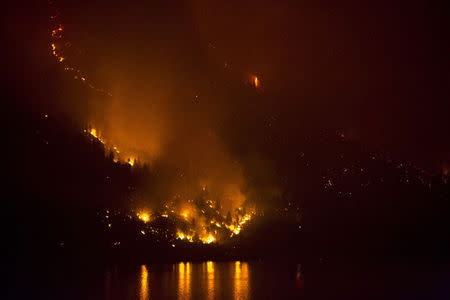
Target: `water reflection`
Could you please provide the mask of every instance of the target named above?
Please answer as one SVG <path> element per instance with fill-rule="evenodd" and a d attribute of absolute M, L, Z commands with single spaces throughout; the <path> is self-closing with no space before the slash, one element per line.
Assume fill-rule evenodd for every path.
<path fill-rule="evenodd" d="M 150 269 L 145 265 L 141 265 L 140 272 L 139 299 L 144 300 L 150 299 L 150 293 L 153 297 L 160 298 L 160 292 L 164 295 L 163 298 L 170 298 L 174 297 L 181 300 L 203 299 L 213 300 L 225 296 L 229 299 L 246 300 L 250 298 L 250 280 L 249 267 L 248 263 L 239 261 L 223 263 L 218 263 L 211 261 L 201 263 L 181 262 L 173 265 L 170 272 L 164 272 L 158 275 L 150 275 Z M 159 278 L 162 285 L 152 285 L 156 290 L 150 292 L 150 276 L 154 280 Z M 161 272 L 156 270 L 152 268 L 153 272 Z M 219 290 L 224 288 L 228 291 Z M 164 276 L 169 274 L 169 278 Z M 225 280 L 223 285 L 221 280 Z"/>
<path fill-rule="evenodd" d="M 181 299 L 190 299 L 191 297 L 191 263 L 187 262 L 187 263 L 182 262 L 178 264 L 178 298 Z"/>
<path fill-rule="evenodd" d="M 146 265 L 142 265 L 141 267 L 140 282 L 140 291 L 139 296 L 140 294 L 140 300 L 145 300 L 149 299 L 148 279 L 148 271 Z"/>
<path fill-rule="evenodd" d="M 215 282 L 214 275 L 215 267 L 215 263 L 211 261 L 207 261 L 209 262 L 206 262 L 206 271 L 207 277 L 206 275 L 207 283 L 207 299 L 214 299 L 215 289 Z"/>
<path fill-rule="evenodd" d="M 18 273 L 7 291 L 11 299 L 44 299 L 48 300 L 65 299 L 103 299 L 107 300 L 138 299 L 166 300 L 183 299 L 195 300 L 200 299 L 274 299 L 297 300 L 311 296 L 315 299 L 347 299 L 386 298 L 407 299 L 450 299 L 448 280 L 450 272 L 442 266 L 436 268 L 420 265 L 400 265 L 360 266 L 323 264 L 311 269 L 305 269 L 300 265 L 281 262 L 254 262 L 250 263 L 234 262 L 217 262 L 158 264 L 131 266 L 119 266 L 100 268 L 95 265 L 90 269 L 74 267 L 68 268 L 64 265 L 45 268 L 30 268 L 33 280 L 29 280 L 29 272 Z M 376 289 L 370 288 L 374 282 L 378 285 Z"/>
<path fill-rule="evenodd" d="M 234 272 L 235 270 L 234 279 L 234 299 L 244 300 L 248 299 L 249 291 L 249 278 L 248 263 L 244 262 L 242 264 L 239 260 L 234 263 Z"/>

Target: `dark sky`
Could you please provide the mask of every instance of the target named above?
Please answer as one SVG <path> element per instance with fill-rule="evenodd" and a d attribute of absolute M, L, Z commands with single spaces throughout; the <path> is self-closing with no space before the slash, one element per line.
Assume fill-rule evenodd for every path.
<path fill-rule="evenodd" d="M 84 99 L 67 98 L 54 107 L 70 107 L 74 114 L 102 129 L 106 137 L 122 147 L 148 157 L 150 161 L 156 157 L 187 169 L 201 149 L 211 147 L 213 155 L 203 163 L 205 169 L 217 169 L 249 154 L 264 157 L 269 161 L 278 160 L 270 153 L 283 153 L 283 149 L 301 149 L 301 138 L 324 131 L 344 133 L 346 137 L 402 160 L 411 160 L 424 167 L 438 170 L 450 161 L 449 118 L 449 55 L 447 17 L 444 3 L 425 1 L 399 2 L 383 1 L 161 1 L 99 1 L 55 1 L 62 15 L 70 60 L 86 72 L 95 83 L 110 90 L 114 95 L 113 100 L 91 93 Z M 28 5 L 12 4 L 2 26 L 11 48 L 4 51 L 11 57 L 21 55 L 19 72 L 10 59 L 6 68 L 13 78 L 28 69 L 39 74 L 39 85 L 62 76 L 48 51 L 48 7 L 46 1 L 37 1 Z M 257 75 L 262 85 L 258 88 L 251 87 L 251 75 Z M 242 173 L 231 168 L 229 172 Z"/>

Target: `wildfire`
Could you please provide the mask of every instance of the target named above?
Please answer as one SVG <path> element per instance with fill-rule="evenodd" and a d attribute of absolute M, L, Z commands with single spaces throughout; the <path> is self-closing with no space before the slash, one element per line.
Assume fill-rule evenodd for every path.
<path fill-rule="evenodd" d="M 127 163 L 131 166 L 133 166 L 135 163 L 136 159 L 134 158 L 128 158 Z"/>
<path fill-rule="evenodd" d="M 89 133 L 94 137 L 97 138 L 99 138 L 97 134 L 97 130 L 94 128 L 92 128 Z"/>
<path fill-rule="evenodd" d="M 115 155 L 120 155 L 121 153 L 118 148 L 117 146 L 112 146 L 108 145 L 109 150 L 113 152 L 114 155 L 115 153 L 114 162 L 117 162 L 121 161 L 130 165 L 130 166 L 134 166 L 136 163 L 137 159 L 134 157 L 130 157 L 126 159 L 120 159 Z M 84 130 L 84 132 L 86 132 L 92 137 L 101 143 L 105 145 L 107 145 L 106 140 L 102 137 L 97 129 L 93 128 L 92 128 L 88 130 Z M 120 157 L 123 158 L 123 157 L 124 156 Z"/>
<path fill-rule="evenodd" d="M 241 229 L 242 228 L 238 225 L 236 226 L 233 224 L 229 225 L 226 225 L 226 229 L 227 227 L 232 233 L 236 234 L 236 235 L 240 233 Z"/>
<path fill-rule="evenodd" d="M 245 224 L 251 220 L 255 214 L 253 210 L 246 213 L 246 208 L 240 207 L 235 210 L 235 215 L 231 220 L 220 213 L 217 207 L 214 212 L 210 211 L 205 211 L 202 216 L 197 219 L 188 220 L 187 216 L 194 214 L 195 207 L 186 208 L 186 206 L 178 211 L 169 203 L 164 204 L 164 209 L 156 214 L 163 218 L 170 218 L 176 227 L 175 240 L 185 241 L 191 243 L 197 243 L 210 244 L 219 242 L 224 239 L 239 235 L 245 227 Z M 146 236 L 163 233 L 157 227 L 153 227 L 151 214 L 148 210 L 144 209 L 136 213 L 137 219 L 145 223 L 149 223 L 145 230 L 141 230 L 141 234 Z M 205 202 L 213 202 L 211 199 Z"/>
<path fill-rule="evenodd" d="M 101 143 L 104 144 L 106 143 L 105 140 L 103 140 L 99 133 L 95 128 L 91 128 L 89 131 L 85 130 L 84 131 L 84 132 L 88 132 L 91 136 Z"/>
<path fill-rule="evenodd" d="M 260 86 L 260 82 L 259 78 L 255 75 L 252 75 L 251 78 L 252 85 L 257 88 Z"/>
<path fill-rule="evenodd" d="M 218 208 L 217 209 L 213 200 L 207 200 L 205 204 L 214 209 L 214 212 L 208 211 L 201 209 L 202 215 L 207 218 L 206 223 L 199 228 L 195 229 L 190 229 L 196 232 L 200 231 L 204 233 L 199 235 L 198 241 L 202 243 L 208 244 L 213 242 L 217 242 L 219 238 L 226 236 L 228 231 L 228 236 L 232 237 L 241 233 L 245 226 L 245 224 L 251 220 L 255 213 L 255 211 L 245 212 L 244 208 L 240 207 L 236 210 L 236 216 L 230 221 L 226 217 L 222 215 Z M 184 240 L 188 236 L 185 230 L 178 229 L 177 235 L 177 239 Z M 179 215 L 183 217 L 187 221 L 186 215 L 189 213 L 185 210 L 183 210 Z M 192 241 L 192 236 L 190 236 L 190 241 Z M 215 216 L 210 218 L 211 214 Z M 167 204 L 165 208 L 168 208 Z"/>
<path fill-rule="evenodd" d="M 189 211 L 183 211 L 181 214 L 182 217 L 186 219 L 189 217 Z"/>
<path fill-rule="evenodd" d="M 198 215 L 195 212 L 202 213 L 202 218 L 206 218 L 207 225 L 200 227 L 197 226 L 197 231 L 192 228 L 184 233 L 180 231 L 177 234 L 177 239 L 186 240 L 190 242 L 199 241 L 206 244 L 214 243 L 225 234 L 237 235 L 242 231 L 244 224 L 251 219 L 253 213 L 243 214 L 242 207 L 233 219 L 226 221 L 226 217 L 222 215 L 220 211 L 217 207 L 217 202 L 212 200 L 208 200 L 204 207 L 184 207 L 180 210 L 173 208 L 172 210 L 162 211 L 161 217 L 168 218 L 176 215 L 178 219 L 183 219 L 186 224 L 195 222 L 189 222 L 188 219 Z M 113 96 L 109 92 L 98 87 L 91 81 L 89 76 L 79 66 L 75 65 L 69 51 L 67 51 L 71 44 L 66 38 L 64 34 L 64 28 L 61 21 L 59 12 L 53 7 L 53 3 L 49 1 L 51 8 L 56 11 L 51 17 L 49 48 L 51 54 L 66 73 L 71 75 L 74 79 L 91 89 L 106 95 Z M 136 155 L 123 154 L 110 140 L 104 138 L 98 128 L 90 128 L 83 131 L 93 139 L 105 145 L 105 150 L 111 151 L 113 155 L 112 161 L 129 165 L 135 167 L 138 161 Z M 144 211 L 137 213 L 137 218 L 141 221 L 146 223 L 151 221 L 150 213 Z M 260 79 L 253 74 L 250 78 L 250 84 L 257 88 L 261 85 Z M 207 185 L 202 183 L 201 188 L 203 192 L 207 191 Z M 152 234 L 149 232 L 141 231 L 141 235 Z"/>
<path fill-rule="evenodd" d="M 201 237 L 201 241 L 206 244 L 210 244 L 216 241 L 216 238 L 211 234 L 209 234 L 203 237 Z"/>
<path fill-rule="evenodd" d="M 146 212 L 140 212 L 142 213 L 137 213 L 138 218 L 145 223 L 148 223 L 146 222 L 150 221 L 150 214 Z"/>
<path fill-rule="evenodd" d="M 241 231 L 243 227 L 244 224 L 251 220 L 253 213 L 247 213 L 237 222 L 234 223 L 230 225 L 225 225 L 227 229 L 229 229 L 233 234 L 238 235 Z"/>
<path fill-rule="evenodd" d="M 188 235 L 181 232 L 177 232 L 177 239 L 184 240 L 186 239 L 187 241 L 192 242 L 193 242 L 193 237 L 192 235 Z"/>
<path fill-rule="evenodd" d="M 65 40 L 63 33 L 64 33 L 64 29 L 61 23 L 60 14 L 54 6 L 53 8 L 53 3 L 49 2 L 50 5 L 54 12 L 50 17 L 50 22 L 52 26 L 49 31 L 50 33 L 50 46 L 51 54 L 55 57 L 57 62 L 63 65 L 63 69 L 67 72 L 72 75 L 75 80 L 79 80 L 91 89 L 109 96 L 112 96 L 112 94 L 105 90 L 97 87 L 92 82 L 88 82 L 87 77 L 88 77 L 81 69 L 74 65 L 70 65 L 70 58 L 68 63 L 66 60 L 67 58 L 65 55 L 65 49 L 71 46 L 70 42 Z"/>

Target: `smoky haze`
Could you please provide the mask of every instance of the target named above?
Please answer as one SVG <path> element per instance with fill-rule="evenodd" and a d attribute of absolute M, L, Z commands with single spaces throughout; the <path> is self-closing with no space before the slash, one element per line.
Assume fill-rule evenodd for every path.
<path fill-rule="evenodd" d="M 201 17 L 195 14 L 201 3 L 180 3 L 176 9 L 161 2 L 154 4 L 141 3 L 134 6 L 123 7 L 124 3 L 106 7 L 101 3 L 93 3 L 82 6 L 69 4 L 61 10 L 66 16 L 65 37 L 70 43 L 70 53 L 67 58 L 86 73 L 95 86 L 104 88 L 112 93 L 111 97 L 92 92 L 88 97 L 88 122 L 110 146 L 118 147 L 121 157 L 137 157 L 140 162 L 148 165 L 154 177 L 141 184 L 135 196 L 137 208 L 155 208 L 162 203 L 173 202 L 181 208 L 189 200 L 194 199 L 203 192 L 220 202 L 224 213 L 232 211 L 244 203 L 250 203 L 261 197 L 277 197 L 280 193 L 274 170 L 256 147 L 250 146 L 244 152 L 238 149 L 238 142 L 255 139 L 239 132 L 236 117 L 243 123 L 261 122 L 259 112 L 252 113 L 243 101 L 255 102 L 261 93 L 251 80 L 256 73 L 251 70 L 245 71 L 239 66 L 222 59 L 223 53 L 216 51 L 215 41 L 209 40 Z M 264 193 L 258 191 L 256 180 L 249 180 L 256 175 L 265 184 Z M 252 114 L 238 114 L 242 107 Z M 259 161 L 258 166 L 254 164 L 255 159 Z"/>
<path fill-rule="evenodd" d="M 448 84 L 448 36 L 445 31 L 445 17 L 440 9 L 423 2 L 406 5 L 388 5 L 384 2 L 369 4 L 351 0 L 339 3 L 306 1 L 236 1 L 221 2 L 197 0 L 166 3 L 162 1 L 127 3 L 119 1 L 80 4 L 74 1 L 62 3 L 73 45 L 80 49 L 77 58 L 95 78 L 113 91 L 115 99 L 105 107 L 115 119 L 111 135 L 120 131 L 120 138 L 126 139 L 128 130 L 117 124 L 127 122 L 131 128 L 143 126 L 153 144 L 143 147 L 152 152 L 163 151 L 159 147 L 183 128 L 209 127 L 238 137 L 224 142 L 228 144 L 248 139 L 235 132 L 253 126 L 259 130 L 251 132 L 259 141 L 267 134 L 260 124 L 272 123 L 279 135 L 295 144 L 300 132 L 309 134 L 324 128 L 344 132 L 347 136 L 403 159 L 413 160 L 429 168 L 438 169 L 448 160 L 449 146 L 445 133 L 449 126 L 446 116 L 449 95 Z M 245 88 L 254 74 L 260 78 L 261 86 L 258 91 Z M 146 125 L 137 125 L 139 119 L 148 117 L 158 130 L 147 130 Z M 136 122 L 128 121 L 134 109 L 143 112 L 132 117 Z M 139 148 L 134 141 L 125 143 Z M 429 147 L 417 146 L 416 140 Z"/>
<path fill-rule="evenodd" d="M 448 164 L 450 149 L 447 131 L 450 126 L 447 118 L 449 67 L 443 10 L 423 3 L 405 5 L 363 4 L 358 1 L 344 1 L 339 3 L 308 1 L 197 1 L 138 1 L 131 4 L 123 1 L 98 1 L 82 3 L 78 1 L 61 1 L 56 3 L 60 10 L 67 41 L 68 61 L 80 67 L 94 84 L 111 92 L 112 98 L 96 92 L 81 93 L 78 85 L 66 82 L 62 88 L 65 96 L 55 108 L 68 111 L 81 121 L 95 127 L 108 142 L 118 147 L 124 155 L 133 155 L 149 165 L 157 178 L 158 185 L 149 183 L 141 203 L 178 198 L 193 199 L 205 186 L 211 194 L 218 195 L 225 210 L 231 209 L 246 200 L 279 197 L 284 174 L 278 171 L 290 161 L 286 157 L 300 155 L 306 136 L 314 135 L 325 129 L 331 132 L 343 132 L 346 137 L 405 160 L 411 160 L 431 169 L 439 169 Z M 33 63 L 48 54 L 48 29 L 46 21 L 40 20 L 40 26 L 23 47 Z M 24 35 L 27 27 L 17 21 L 6 28 L 20 41 Z M 260 86 L 255 87 L 251 76 L 258 76 Z"/>
<path fill-rule="evenodd" d="M 189 179 L 187 185 L 197 189 L 205 182 L 218 189 L 217 193 L 234 194 L 228 198 L 244 199 L 243 190 L 253 171 L 245 170 L 255 158 L 269 161 L 266 166 L 273 165 L 270 161 L 281 161 L 279 147 L 301 147 L 298 138 L 324 129 L 342 132 L 350 138 L 405 159 L 410 159 L 437 170 L 447 163 L 449 152 L 448 142 L 444 137 L 448 123 L 443 113 L 449 105 L 441 99 L 448 97 L 448 74 L 445 70 L 448 61 L 439 59 L 445 50 L 440 39 L 431 38 L 441 26 L 439 15 L 432 16 L 430 9 L 425 3 L 403 7 L 376 5 L 368 6 L 349 1 L 337 5 L 333 3 L 260 1 L 238 1 L 216 2 L 197 0 L 173 3 L 157 2 L 137 2 L 131 5 L 124 2 L 64 3 L 62 11 L 67 17 L 67 30 L 75 51 L 74 58 L 100 84 L 112 90 L 113 98 L 100 100 L 94 93 L 90 100 L 90 121 L 103 131 L 106 138 L 125 151 L 134 154 L 146 162 L 164 161 Z M 276 171 L 272 168 L 258 171 L 271 179 L 261 181 L 276 187 Z M 258 88 L 252 87 L 251 76 L 258 76 L 261 84 Z M 431 147 L 413 147 L 418 139 Z M 174 181 L 170 192 L 177 195 L 179 188 Z"/>

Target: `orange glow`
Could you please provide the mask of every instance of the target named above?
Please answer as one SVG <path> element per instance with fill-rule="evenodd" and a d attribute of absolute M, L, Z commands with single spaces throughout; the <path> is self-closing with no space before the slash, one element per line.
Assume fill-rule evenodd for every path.
<path fill-rule="evenodd" d="M 90 134 L 95 137 L 98 138 L 97 134 L 97 130 L 94 128 L 93 127 L 90 131 Z"/>
<path fill-rule="evenodd" d="M 150 214 L 146 212 L 139 212 L 141 213 L 137 213 L 138 218 L 144 222 L 144 223 L 148 223 L 146 222 L 150 221 Z"/>
<path fill-rule="evenodd" d="M 191 141 L 193 145 L 200 145 L 206 151 L 199 151 L 194 147 L 188 146 L 178 162 L 178 156 L 174 163 L 183 162 L 187 159 L 192 160 L 194 168 L 200 168 L 209 171 L 205 172 L 191 172 L 198 175 L 191 175 L 190 165 L 181 173 L 180 177 L 194 176 L 192 181 L 189 177 L 189 184 L 199 192 L 209 197 L 204 207 L 200 208 L 190 204 L 180 205 L 180 201 L 184 199 L 195 199 L 195 195 L 190 191 L 186 193 L 176 187 L 177 198 L 175 206 L 162 211 L 162 217 L 184 219 L 182 233 L 178 235 L 178 239 L 193 242 L 214 243 L 219 241 L 223 236 L 239 234 L 243 229 L 246 222 L 250 220 L 251 215 L 242 216 L 242 211 L 232 216 L 231 223 L 225 222 L 226 217 L 221 213 L 228 211 L 234 212 L 235 207 L 245 202 L 245 198 L 240 187 L 244 185 L 245 179 L 240 165 L 225 148 L 213 133 L 206 139 L 200 138 L 196 141 Z M 115 98 L 107 102 L 108 112 L 105 116 L 105 122 L 94 122 L 85 128 L 85 136 L 95 144 L 99 142 L 104 145 L 103 150 L 110 160 L 126 166 L 131 170 L 139 169 L 141 164 L 148 163 L 157 151 L 152 150 L 166 140 L 165 136 L 169 136 L 167 140 L 171 140 L 176 131 L 169 124 L 172 119 L 166 120 L 164 105 L 157 104 L 147 111 L 147 106 L 131 105 L 123 107 L 121 101 Z M 50 25 L 47 32 L 49 39 L 45 46 L 45 50 L 54 57 L 54 62 L 72 78 L 86 87 L 104 95 L 113 96 L 109 92 L 98 87 L 91 76 L 80 67 L 71 63 L 80 60 L 72 56 L 73 50 L 72 42 L 67 39 L 59 13 L 52 13 Z M 246 84 L 258 88 L 262 85 L 261 78 L 254 74 L 246 73 L 244 78 Z M 152 125 L 143 129 L 140 123 L 134 123 L 135 115 L 145 116 L 152 118 L 143 120 Z M 140 221 L 146 223 L 151 221 L 151 215 L 147 212 L 139 212 L 137 216 Z M 212 153 L 203 160 L 203 152 Z M 149 235 L 151 231 L 144 230 L 140 233 Z M 186 143 L 180 139 L 180 145 L 191 143 Z M 200 153 L 198 157 L 190 155 Z M 105 110 L 100 105 L 99 110 Z M 194 200 L 187 200 L 189 204 Z M 147 132 L 151 133 L 150 139 Z M 196 228 L 186 227 L 191 225 Z M 202 122 L 201 128 L 205 127 Z M 223 201 L 218 198 L 227 199 Z M 145 111 L 141 113 L 143 107 Z M 194 226 L 194 216 L 196 221 Z M 211 132 L 215 131 L 213 127 Z"/>
<path fill-rule="evenodd" d="M 179 231 L 178 233 L 177 231 L 177 239 L 184 240 L 186 239 L 187 241 L 192 242 L 193 242 L 193 238 L 192 235 L 183 234 L 185 233 Z"/>
<path fill-rule="evenodd" d="M 248 213 L 244 215 L 239 222 L 231 224 L 232 225 L 225 225 L 233 234 L 238 235 L 241 231 L 244 224 L 251 220 L 252 216 L 253 213 Z"/>
<path fill-rule="evenodd" d="M 54 15 L 50 17 L 51 21 L 54 27 L 50 29 L 51 39 L 53 43 L 50 44 L 51 50 L 51 54 L 56 58 L 59 63 L 61 63 L 66 60 L 64 53 L 64 47 L 70 46 L 70 42 L 65 40 L 63 33 L 64 30 L 61 24 L 57 25 L 53 23 L 58 19 L 58 15 Z M 82 70 L 78 69 L 73 66 L 69 66 L 64 64 L 64 70 L 68 72 L 72 75 L 75 80 L 80 80 L 84 83 L 90 88 L 96 91 L 107 95 L 112 97 L 111 93 L 108 92 L 95 86 L 91 83 L 88 83 L 87 78 Z M 62 43 L 65 45 L 61 47 L 58 47 L 58 52 L 55 42 Z"/>
<path fill-rule="evenodd" d="M 140 295 L 140 299 L 144 300 L 145 299 L 149 299 L 148 277 L 148 271 L 146 266 L 142 264 L 141 269 Z"/>
<path fill-rule="evenodd" d="M 208 235 L 201 238 L 201 241 L 206 244 L 210 244 L 216 241 L 216 239 L 212 234 L 208 234 Z"/>
<path fill-rule="evenodd" d="M 89 130 L 89 134 L 103 144 L 105 144 L 105 141 L 101 138 L 99 132 L 94 128 L 92 128 Z"/>
<path fill-rule="evenodd" d="M 240 233 L 241 229 L 242 229 L 240 225 L 237 225 L 237 226 L 233 224 L 225 226 L 232 232 L 237 235 Z"/>
<path fill-rule="evenodd" d="M 182 210 L 181 216 L 183 216 L 186 220 L 189 216 L 190 215 L 188 210 L 184 210 L 183 212 Z"/>
<path fill-rule="evenodd" d="M 133 166 L 135 164 L 136 160 L 135 158 L 128 158 L 127 163 L 131 166 Z"/>
<path fill-rule="evenodd" d="M 191 297 L 191 263 L 187 262 L 187 263 L 182 262 L 178 264 L 178 294 L 180 297 L 180 299 L 190 299 Z"/>
<path fill-rule="evenodd" d="M 235 264 L 234 288 L 234 299 L 248 299 L 249 287 L 249 279 L 248 264 L 245 262 L 241 263 L 240 261 L 236 261 Z"/>
<path fill-rule="evenodd" d="M 207 299 L 215 299 L 215 282 L 214 277 L 215 273 L 214 266 L 214 262 L 210 261 L 208 261 L 207 263 L 206 261 L 207 279 Z"/>
<path fill-rule="evenodd" d="M 251 78 L 252 85 L 257 88 L 260 86 L 260 81 L 258 77 L 254 75 L 252 75 Z"/>
<path fill-rule="evenodd" d="M 245 227 L 245 224 L 250 221 L 255 213 L 252 211 L 242 216 L 237 216 L 233 219 L 231 224 L 227 224 L 225 221 L 225 215 L 218 219 L 220 220 L 212 219 L 207 221 L 208 226 L 211 225 L 216 228 L 210 233 L 205 231 L 206 228 L 203 225 L 202 229 L 203 233 L 199 235 L 198 242 L 205 244 L 209 244 L 219 242 L 218 237 L 218 231 L 229 230 L 231 234 L 230 237 L 240 234 Z M 194 237 L 194 232 L 199 233 L 200 228 L 195 229 L 191 229 L 190 236 L 182 229 L 178 229 L 176 234 L 176 238 L 180 240 L 186 240 L 190 242 L 194 242 L 193 235 Z M 182 211 L 179 215 L 184 217 L 186 211 Z M 244 208 L 238 208 L 238 210 L 242 212 Z M 219 214 L 221 213 L 218 210 L 215 211 Z M 168 215 L 163 215 L 169 217 Z M 211 227 L 208 228 L 211 230 Z"/>
<path fill-rule="evenodd" d="M 96 128 L 92 128 L 88 130 L 84 130 L 84 132 L 87 132 L 93 137 L 106 146 L 108 146 L 107 148 L 116 155 L 120 155 L 122 151 L 119 151 L 118 147 L 110 144 L 109 142 L 107 145 L 106 140 L 104 140 L 101 136 L 99 132 Z M 123 156 L 114 156 L 113 161 L 116 162 L 122 161 L 121 162 L 129 164 L 130 166 L 134 166 L 136 164 L 137 158 L 133 156 L 130 157 L 126 159 L 125 160 Z M 81 78 L 82 81 L 85 81 L 85 78 Z"/>

